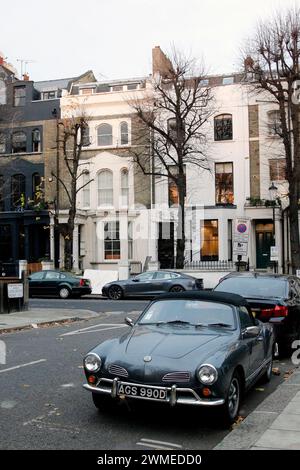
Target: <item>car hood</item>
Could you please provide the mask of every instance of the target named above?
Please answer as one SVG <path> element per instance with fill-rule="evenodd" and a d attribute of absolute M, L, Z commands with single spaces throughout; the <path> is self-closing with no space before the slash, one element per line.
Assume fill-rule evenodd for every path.
<path fill-rule="evenodd" d="M 222 331 L 214 331 L 210 329 L 200 330 L 193 327 L 173 326 L 162 325 L 160 326 L 140 326 L 134 327 L 132 331 L 120 338 L 119 342 L 113 347 L 112 355 L 116 354 L 121 358 L 143 358 L 146 356 L 150 356 L 154 358 L 184 359 L 195 355 L 198 361 L 200 356 L 209 354 L 218 350 L 231 340 L 230 333 Z"/>

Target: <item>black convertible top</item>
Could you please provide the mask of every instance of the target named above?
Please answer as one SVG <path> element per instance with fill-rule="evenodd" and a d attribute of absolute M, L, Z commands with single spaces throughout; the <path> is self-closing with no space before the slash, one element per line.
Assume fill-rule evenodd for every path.
<path fill-rule="evenodd" d="M 188 299 L 208 301 L 213 301 L 230 305 L 239 306 L 244 306 L 248 307 L 249 305 L 246 299 L 239 295 L 231 293 L 211 291 L 187 291 L 185 292 L 175 293 L 171 293 L 163 294 L 157 297 L 154 301 L 172 299 Z"/>

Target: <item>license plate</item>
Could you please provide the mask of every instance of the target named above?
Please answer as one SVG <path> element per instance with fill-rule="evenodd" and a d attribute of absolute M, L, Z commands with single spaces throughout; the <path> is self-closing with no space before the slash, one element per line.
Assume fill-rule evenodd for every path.
<path fill-rule="evenodd" d="M 162 388 L 152 388 L 144 386 L 130 384 L 119 383 L 117 392 L 118 396 L 126 396 L 133 397 L 146 398 L 156 400 L 167 400 L 167 390 Z"/>

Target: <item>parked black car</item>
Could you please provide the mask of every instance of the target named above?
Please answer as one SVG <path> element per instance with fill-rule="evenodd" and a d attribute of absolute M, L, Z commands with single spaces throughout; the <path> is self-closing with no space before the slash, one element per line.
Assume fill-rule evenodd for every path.
<path fill-rule="evenodd" d="M 244 273 L 231 273 L 221 279 L 215 289 L 218 292 L 229 292 L 241 295 L 246 298 L 252 309 L 256 317 L 263 322 L 267 322 L 271 321 L 274 326 L 276 341 L 281 355 L 290 352 L 293 341 L 300 338 L 300 281 L 296 276 L 271 274 L 250 272 Z"/>
<path fill-rule="evenodd" d="M 180 292 L 188 290 L 198 290 L 203 288 L 203 280 L 181 273 L 169 271 L 148 271 L 127 280 L 117 281 L 110 282 L 102 287 L 102 294 L 107 297 L 114 300 L 119 300 L 126 297 L 134 297 L 138 296 L 149 297 L 153 297 L 166 292 Z"/>
<path fill-rule="evenodd" d="M 272 355 L 274 340 L 272 325 L 261 322 L 253 317 L 247 301 L 238 295 L 203 291 L 165 294 L 151 302 L 145 309 L 135 323 L 127 317 L 126 322 L 132 327 L 123 336 L 105 341 L 87 354 L 84 360 L 84 366 L 87 382 L 83 387 L 91 392 L 95 406 L 99 408 L 110 405 L 112 400 L 127 399 L 149 400 L 164 403 L 173 406 L 177 404 L 217 408 L 227 424 L 233 422 L 237 416 L 242 393 L 250 387 L 263 375 L 265 380 L 270 380 L 272 372 Z"/>
<path fill-rule="evenodd" d="M 29 296 L 37 296 L 41 295 L 46 296 L 58 295 L 60 298 L 65 299 L 71 296 L 75 296 L 79 297 L 83 295 L 90 294 L 92 290 L 90 282 L 88 279 L 77 277 L 69 273 L 50 270 L 43 271 L 40 271 L 32 274 L 28 277 L 29 281 Z"/>

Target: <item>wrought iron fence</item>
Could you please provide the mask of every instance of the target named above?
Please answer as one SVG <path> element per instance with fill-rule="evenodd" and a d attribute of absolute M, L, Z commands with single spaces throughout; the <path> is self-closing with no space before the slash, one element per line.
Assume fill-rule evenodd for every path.
<path fill-rule="evenodd" d="M 234 271 L 236 270 L 236 266 L 234 262 L 232 261 L 225 260 L 221 261 L 202 261 L 197 260 L 193 261 L 186 262 L 185 261 L 184 268 L 197 270 L 212 271 Z"/>

